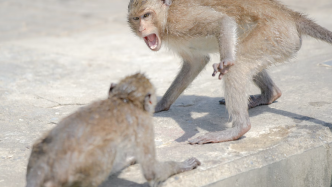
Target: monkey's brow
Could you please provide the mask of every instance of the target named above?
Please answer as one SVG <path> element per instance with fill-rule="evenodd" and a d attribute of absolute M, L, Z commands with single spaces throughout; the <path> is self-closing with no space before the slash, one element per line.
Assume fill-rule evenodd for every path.
<path fill-rule="evenodd" d="M 139 14 L 143 14 L 145 12 L 151 10 L 148 8 L 143 8 L 145 9 L 141 9 L 138 13 Z"/>

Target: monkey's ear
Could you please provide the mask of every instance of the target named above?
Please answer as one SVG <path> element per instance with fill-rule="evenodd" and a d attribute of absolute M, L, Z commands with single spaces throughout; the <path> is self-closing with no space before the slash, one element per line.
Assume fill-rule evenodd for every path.
<path fill-rule="evenodd" d="M 172 0 L 162 0 L 163 4 L 168 5 L 166 6 L 170 6 L 172 4 Z"/>
<path fill-rule="evenodd" d="M 109 90 L 109 94 L 111 94 L 113 89 L 115 88 L 116 84 L 115 83 L 111 83 L 110 89 Z"/>
<path fill-rule="evenodd" d="M 151 98 L 151 94 L 149 93 L 145 96 L 144 103 L 144 109 L 149 112 L 152 113 L 154 112 L 154 106 Z"/>

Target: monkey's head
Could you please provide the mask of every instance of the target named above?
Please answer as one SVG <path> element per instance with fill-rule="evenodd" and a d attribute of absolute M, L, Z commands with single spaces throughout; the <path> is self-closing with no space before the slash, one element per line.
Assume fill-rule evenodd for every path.
<path fill-rule="evenodd" d="M 162 37 L 161 33 L 165 30 L 167 19 L 167 14 L 168 8 L 171 4 L 171 0 L 130 0 L 128 7 L 128 22 L 131 28 L 136 35 L 143 39 L 149 48 L 153 51 L 158 51 L 161 47 L 162 41 Z"/>
<path fill-rule="evenodd" d="M 157 101 L 156 96 L 155 89 L 151 82 L 150 82 L 148 78 L 146 78 L 144 74 L 138 73 L 135 74 L 130 76 L 128 76 L 123 79 L 117 84 L 111 84 L 110 90 L 109 93 L 109 97 L 117 97 L 121 99 L 125 102 L 132 103 L 136 106 L 150 113 L 154 113 L 154 109 Z"/>

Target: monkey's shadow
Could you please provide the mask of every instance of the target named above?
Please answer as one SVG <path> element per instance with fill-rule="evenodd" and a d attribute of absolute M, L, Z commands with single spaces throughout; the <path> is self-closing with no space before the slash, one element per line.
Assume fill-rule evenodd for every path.
<path fill-rule="evenodd" d="M 231 121 L 225 105 L 220 105 L 219 101 L 222 97 L 211 97 L 192 95 L 183 95 L 172 105 L 169 111 L 162 112 L 154 114 L 154 117 L 162 117 L 171 118 L 175 120 L 183 130 L 186 133 L 174 141 L 180 142 L 184 142 L 193 137 L 199 132 L 196 128 L 199 128 L 209 132 L 212 132 L 224 130 L 230 127 L 229 124 Z M 304 121 L 308 121 L 327 127 L 332 131 L 332 123 L 323 121 L 318 119 L 306 116 L 283 110 L 275 109 L 270 107 L 266 105 L 263 105 L 249 110 L 249 116 L 251 117 L 265 113 L 273 113 L 279 115 L 285 116 L 293 119 L 295 123 L 300 123 Z"/>
<path fill-rule="evenodd" d="M 121 172 L 121 171 L 108 177 L 108 179 L 102 183 L 99 187 L 149 187 L 149 184 L 146 182 L 142 184 L 137 183 L 127 180 L 120 178 L 119 179 L 119 175 Z"/>

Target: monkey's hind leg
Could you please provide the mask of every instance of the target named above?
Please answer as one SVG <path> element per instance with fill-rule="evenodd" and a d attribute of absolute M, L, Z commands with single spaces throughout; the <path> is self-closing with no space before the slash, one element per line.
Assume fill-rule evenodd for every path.
<path fill-rule="evenodd" d="M 252 98 L 250 98 L 249 103 L 249 108 L 253 108 L 260 105 L 267 105 L 271 104 L 279 98 L 280 98 L 282 94 L 281 91 L 275 84 L 268 74 L 266 70 L 264 70 L 260 72 L 255 76 L 253 78 L 254 83 L 260 88 L 261 92 L 261 94 L 260 95 L 256 95 Z"/>
<path fill-rule="evenodd" d="M 250 79 L 250 75 L 247 74 L 245 70 L 245 64 L 240 64 L 240 62 L 237 62 L 224 77 L 225 95 L 226 100 L 227 104 L 226 106 L 231 117 L 233 121 L 232 128 L 222 131 L 208 133 L 204 135 L 188 141 L 191 144 L 195 144 L 216 143 L 237 140 L 247 132 L 250 130 L 251 126 L 249 118 L 248 109 L 248 100 L 247 91 L 248 83 Z"/>
<path fill-rule="evenodd" d="M 256 85 L 260 88 L 261 92 L 261 94 L 257 95 L 250 95 L 249 100 L 248 109 L 253 108 L 260 105 L 267 105 L 271 104 L 279 98 L 280 98 L 282 94 L 280 90 L 273 81 L 268 74 L 266 70 L 263 70 L 253 77 L 253 80 Z M 223 105 L 225 105 L 226 104 L 225 99 L 223 99 L 218 102 Z"/>

